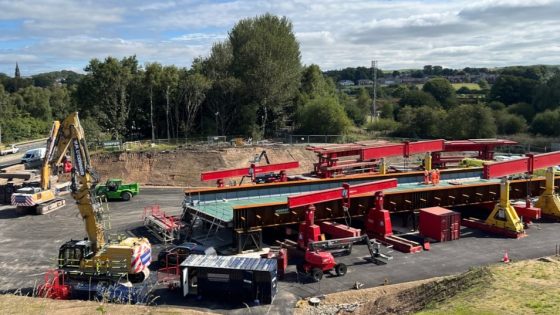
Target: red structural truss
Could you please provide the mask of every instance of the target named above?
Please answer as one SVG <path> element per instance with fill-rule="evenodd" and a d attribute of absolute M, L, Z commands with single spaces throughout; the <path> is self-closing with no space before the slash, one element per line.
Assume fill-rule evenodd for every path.
<path fill-rule="evenodd" d="M 517 159 L 506 161 L 490 163 L 484 165 L 483 170 L 483 178 L 487 179 L 511 175 L 519 173 L 527 173 L 531 174 L 536 170 L 560 165 L 560 151 L 534 155 L 530 153 L 528 156 Z"/>
<path fill-rule="evenodd" d="M 461 140 L 445 141 L 443 151 L 439 152 L 432 151 L 432 165 L 435 167 L 445 167 L 447 163 L 456 163 L 462 160 L 466 156 L 442 156 L 442 152 L 477 152 L 473 157 L 484 160 L 493 160 L 495 148 L 501 146 L 517 145 L 517 142 L 503 139 L 469 139 L 467 140 Z"/>
<path fill-rule="evenodd" d="M 378 159 L 397 156 L 408 157 L 414 154 L 433 152 L 443 150 L 444 144 L 444 139 L 413 142 L 396 143 L 388 143 L 384 142 L 365 145 L 353 144 L 338 146 L 316 147 L 307 148 L 317 153 L 319 160 L 315 165 L 315 172 L 319 177 L 328 178 L 354 171 L 372 171 L 378 163 Z M 340 158 L 350 157 L 355 155 L 355 159 L 350 159 L 340 160 Z"/>

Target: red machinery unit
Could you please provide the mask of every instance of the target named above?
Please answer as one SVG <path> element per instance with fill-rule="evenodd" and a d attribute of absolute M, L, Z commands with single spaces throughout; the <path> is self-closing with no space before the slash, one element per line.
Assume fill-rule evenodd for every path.
<path fill-rule="evenodd" d="M 201 173 L 201 181 L 217 180 L 217 187 L 224 187 L 224 179 L 238 177 L 251 177 L 252 181 L 255 181 L 256 176 L 259 174 L 263 174 L 275 172 L 279 172 L 278 176 L 276 176 L 277 180 L 282 182 L 287 181 L 286 170 L 291 169 L 295 169 L 299 167 L 299 162 L 293 161 L 294 162 L 289 162 L 274 164 L 265 165 L 261 166 L 253 164 L 248 168 L 244 168 L 225 170 L 209 171 Z M 241 179 L 240 186 L 242 181 Z"/>
<path fill-rule="evenodd" d="M 368 213 L 366 224 L 366 233 L 371 236 L 377 239 L 384 244 L 392 245 L 394 249 L 398 250 L 405 253 L 414 253 L 422 251 L 422 247 L 419 243 L 412 241 L 393 235 L 392 229 L 392 225 L 389 211 L 384 209 L 383 192 L 379 191 L 375 193 L 375 207 L 371 209 Z"/>
<path fill-rule="evenodd" d="M 455 240 L 460 238 L 460 227 L 461 217 L 460 213 L 440 207 L 433 207 L 429 208 L 420 209 L 419 216 L 419 233 L 421 236 L 428 237 L 440 242 L 450 241 Z"/>
<path fill-rule="evenodd" d="M 298 239 L 299 248 L 305 249 L 310 241 L 314 242 L 320 240 L 321 234 L 321 230 L 319 226 L 314 223 L 314 213 L 315 209 L 314 204 L 338 200 L 342 200 L 344 207 L 349 207 L 350 199 L 351 195 L 358 195 L 395 187 L 397 186 L 397 179 L 388 179 L 379 181 L 351 186 L 343 183 L 343 187 L 314 192 L 298 195 L 288 197 L 288 207 L 291 209 L 299 207 L 308 206 L 305 213 L 305 222 L 300 223 Z M 343 238 L 349 235 L 361 234 L 361 231 L 344 225 L 331 223 L 324 223 L 323 225 L 327 230 L 329 234 L 336 238 Z"/>
<path fill-rule="evenodd" d="M 69 299 L 71 296 L 71 285 L 67 284 L 64 272 L 59 270 L 55 270 L 51 269 L 45 273 L 45 282 L 38 287 L 38 296 L 41 297 L 54 299 L 65 300 Z"/>

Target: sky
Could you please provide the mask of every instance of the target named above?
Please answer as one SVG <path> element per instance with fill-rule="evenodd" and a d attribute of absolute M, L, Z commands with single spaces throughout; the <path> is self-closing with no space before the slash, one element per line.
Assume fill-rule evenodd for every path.
<path fill-rule="evenodd" d="M 12 76 L 17 61 L 23 76 L 64 69 L 81 72 L 92 58 L 102 59 L 108 56 L 122 57 L 136 55 L 141 64 L 152 61 L 188 68 L 195 57 L 208 55 L 213 43 L 224 40 L 237 21 L 268 13 L 287 17 L 292 21 L 295 35 L 300 44 L 302 63 L 306 65 L 317 64 L 324 70 L 361 66 L 370 67 L 372 60 L 377 60 L 380 68 L 388 70 L 418 68 L 428 64 L 454 68 L 541 64 L 560 64 L 560 0 L 466 0 L 447 1 L 433 0 L 422 1 L 324 0 L 209 0 L 205 1 L 185 0 L 166 1 L 134 0 L 90 0 L 76 1 L 52 0 L 0 0 L 0 71 Z"/>

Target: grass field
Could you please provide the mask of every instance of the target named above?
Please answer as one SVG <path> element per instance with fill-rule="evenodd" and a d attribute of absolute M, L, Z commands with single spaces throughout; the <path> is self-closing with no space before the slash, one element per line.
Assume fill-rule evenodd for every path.
<path fill-rule="evenodd" d="M 456 91 L 457 90 L 461 88 L 461 87 L 465 87 L 471 90 L 480 90 L 480 86 L 476 83 L 452 83 L 452 85 Z"/>
<path fill-rule="evenodd" d="M 549 261 L 535 260 L 523 261 L 507 265 L 503 264 L 490 267 L 494 279 L 488 283 L 476 286 L 457 295 L 439 304 L 432 305 L 427 309 L 417 314 L 422 315 L 469 314 L 560 314 L 560 261 L 554 258 Z"/>

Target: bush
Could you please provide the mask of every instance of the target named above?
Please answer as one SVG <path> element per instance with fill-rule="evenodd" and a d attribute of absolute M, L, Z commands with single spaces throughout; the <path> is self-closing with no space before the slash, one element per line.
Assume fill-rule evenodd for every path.
<path fill-rule="evenodd" d="M 366 130 L 369 131 L 376 131 L 390 133 L 394 132 L 399 127 L 399 123 L 395 121 L 392 119 L 380 118 L 375 121 L 369 122 L 366 126 Z"/>
<path fill-rule="evenodd" d="M 527 103 L 517 103 L 511 105 L 507 107 L 507 111 L 510 113 L 518 115 L 524 117 L 526 121 L 532 121 L 532 120 L 535 115 L 535 111 L 532 105 Z"/>
<path fill-rule="evenodd" d="M 530 133 L 551 136 L 560 136 L 560 110 L 557 109 L 553 111 L 549 110 L 537 114 L 534 118 L 531 124 L 530 129 Z"/>
<path fill-rule="evenodd" d="M 527 129 L 527 124 L 526 120 L 522 117 L 518 115 L 512 114 L 504 110 L 500 111 L 495 111 L 494 113 L 497 129 L 498 134 L 502 134 L 509 135 L 515 134 L 523 132 Z"/>
<path fill-rule="evenodd" d="M 447 118 L 444 123 L 445 138 L 461 139 L 476 138 L 487 138 L 495 136 L 497 130 L 495 120 L 492 111 L 487 107 L 479 104 L 473 105 L 465 104 L 457 107 L 449 111 Z"/>
<path fill-rule="evenodd" d="M 434 108 L 439 107 L 439 104 L 435 98 L 430 94 L 426 92 L 422 91 L 416 91 L 412 90 L 414 91 L 409 91 L 405 93 L 403 97 L 400 99 L 399 104 L 402 107 L 408 106 L 415 107 L 428 106 Z"/>
<path fill-rule="evenodd" d="M 305 104 L 298 114 L 299 132 L 306 134 L 345 134 L 352 124 L 345 112 L 343 106 L 339 104 L 338 100 L 334 97 L 320 97 Z"/>
<path fill-rule="evenodd" d="M 398 116 L 400 124 L 398 128 L 395 132 L 396 135 L 405 137 L 420 138 L 436 138 L 441 136 L 441 124 L 446 118 L 446 111 L 440 108 L 432 108 L 427 106 L 423 106 L 418 108 L 406 107 L 401 110 Z"/>

